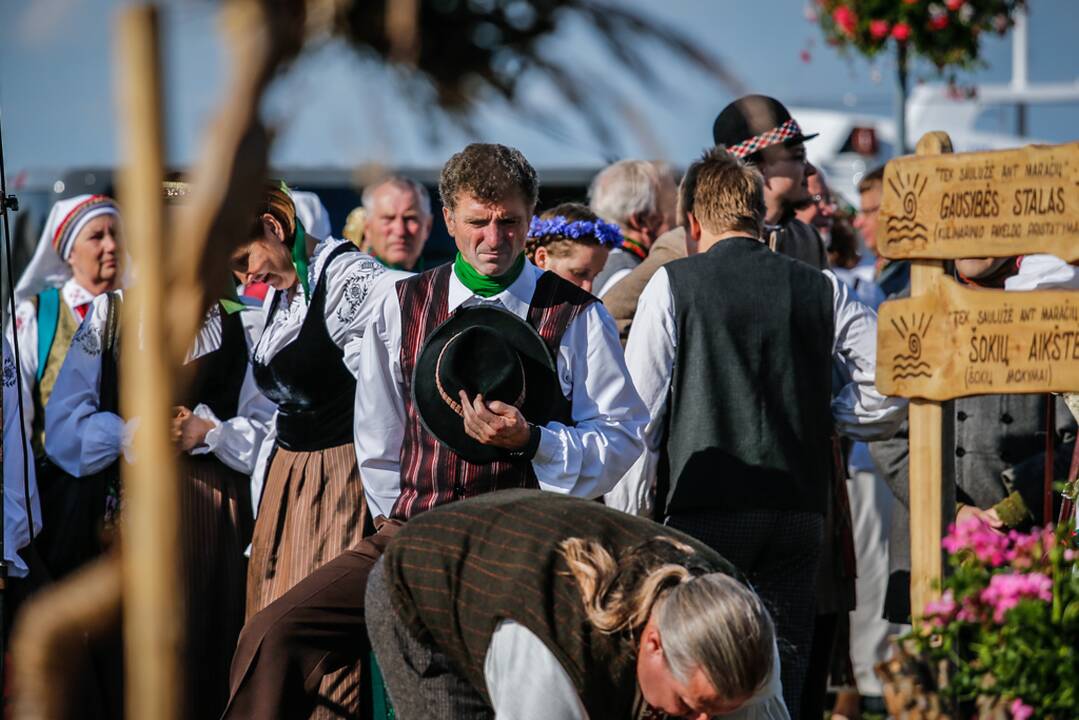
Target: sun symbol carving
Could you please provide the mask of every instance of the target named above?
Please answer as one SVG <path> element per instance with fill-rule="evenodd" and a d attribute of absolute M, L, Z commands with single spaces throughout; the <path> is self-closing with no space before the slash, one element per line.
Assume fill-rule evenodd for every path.
<path fill-rule="evenodd" d="M 893 357 L 893 380 L 921 377 L 931 377 L 931 365 L 922 358 L 922 349 L 923 341 L 931 326 L 933 314 L 913 314 L 907 318 L 900 316 L 897 321 L 893 319 L 891 323 L 894 329 L 905 342 L 907 352 L 896 353 Z"/>
<path fill-rule="evenodd" d="M 928 243 L 928 228 L 916 220 L 918 210 L 919 200 L 924 192 L 929 179 L 916 173 L 912 176 L 907 174 L 896 173 L 886 179 L 890 192 L 900 200 L 902 215 L 888 215 L 885 219 L 886 241 L 887 245 L 897 245 L 905 242 L 910 243 L 916 248 L 924 248 Z"/>

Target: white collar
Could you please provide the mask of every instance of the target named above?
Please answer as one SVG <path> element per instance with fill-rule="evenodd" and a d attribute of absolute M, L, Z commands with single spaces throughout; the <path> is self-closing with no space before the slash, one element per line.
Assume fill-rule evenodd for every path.
<path fill-rule="evenodd" d="M 524 267 L 516 280 L 507 288 L 501 292 L 488 298 L 483 298 L 474 294 L 462 283 L 451 269 L 447 305 L 448 312 L 452 313 L 461 305 L 491 304 L 498 303 L 521 319 L 526 321 L 537 281 L 543 272 L 530 261 L 526 259 Z"/>
<path fill-rule="evenodd" d="M 76 282 L 75 278 L 69 278 L 61 288 L 61 295 L 67 305 L 72 309 L 74 309 L 82 305 L 90 303 L 94 300 L 95 295 L 90 292 Z"/>

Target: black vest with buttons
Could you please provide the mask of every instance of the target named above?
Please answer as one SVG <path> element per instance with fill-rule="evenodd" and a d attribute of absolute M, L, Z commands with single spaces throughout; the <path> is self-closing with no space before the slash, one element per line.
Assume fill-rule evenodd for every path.
<path fill-rule="evenodd" d="M 722 239 L 705 253 L 666 264 L 673 299 L 677 340 L 668 411 L 667 435 L 659 481 L 668 485 L 666 513 L 754 510 L 824 511 L 831 472 L 831 378 L 834 317 L 832 284 L 818 269 L 769 250 L 763 243 L 749 238 Z"/>
<path fill-rule="evenodd" d="M 253 361 L 253 374 L 262 393 L 277 405 L 277 444 L 288 450 L 300 452 L 322 450 L 353 442 L 353 421 L 356 381 L 344 362 L 344 353 L 330 337 L 325 320 L 326 286 L 331 264 L 339 255 L 358 250 L 350 243 L 344 243 L 332 251 L 316 284 L 298 337 L 277 352 L 267 363 Z M 266 321 L 268 328 L 280 303 L 275 301 Z"/>

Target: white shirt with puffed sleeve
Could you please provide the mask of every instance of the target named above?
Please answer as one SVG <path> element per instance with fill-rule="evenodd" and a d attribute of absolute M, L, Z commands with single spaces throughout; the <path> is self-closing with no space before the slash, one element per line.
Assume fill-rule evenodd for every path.
<path fill-rule="evenodd" d="M 593 302 L 570 323 L 561 338 L 555 364 L 562 392 L 570 400 L 572 425 L 552 421 L 540 427 L 540 444 L 531 462 L 540 489 L 592 499 L 607 492 L 642 452 L 641 433 L 649 416 L 629 378 L 614 321 L 600 302 Z M 388 516 L 400 492 L 400 458 L 405 429 L 403 380 L 400 365 L 402 311 L 395 292 L 385 297 L 364 342 L 358 380 L 354 430 L 358 463 L 372 514 Z M 447 304 L 449 313 L 463 306 L 491 305 L 501 307 L 525 321 L 537 282 L 543 271 L 527 261 L 520 275 L 506 290 L 486 299 L 474 294 L 451 272 Z"/>

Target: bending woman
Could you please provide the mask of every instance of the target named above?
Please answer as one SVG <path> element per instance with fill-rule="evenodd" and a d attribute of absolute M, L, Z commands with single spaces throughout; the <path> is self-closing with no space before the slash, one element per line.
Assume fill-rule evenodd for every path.
<path fill-rule="evenodd" d="M 277 405 L 275 444 L 256 518 L 248 577 L 247 615 L 248 619 L 317 568 L 355 545 L 373 531 L 357 466 L 353 440 L 353 421 L 360 340 L 378 301 L 405 273 L 390 271 L 347 241 L 328 238 L 317 243 L 308 269 L 305 264 L 306 232 L 297 218 L 293 200 L 285 190 L 268 187 L 247 240 L 233 255 L 233 270 L 242 275 L 245 283 L 266 282 L 273 288 L 266 298 L 267 323 L 253 354 L 254 375 L 262 392 Z M 359 664 L 325 677 L 321 687 L 330 704 L 355 717 L 360 711 Z M 315 713 L 336 718 L 325 707 Z"/>
<path fill-rule="evenodd" d="M 369 636 L 400 720 L 512 717 L 518 720 L 564 720 L 726 716 L 781 720 L 789 717 L 782 700 L 772 622 L 757 595 L 740 580 L 734 567 L 706 546 L 677 531 L 587 501 L 530 490 L 507 490 L 444 506 L 412 519 L 397 535 L 367 582 L 366 615 Z"/>

